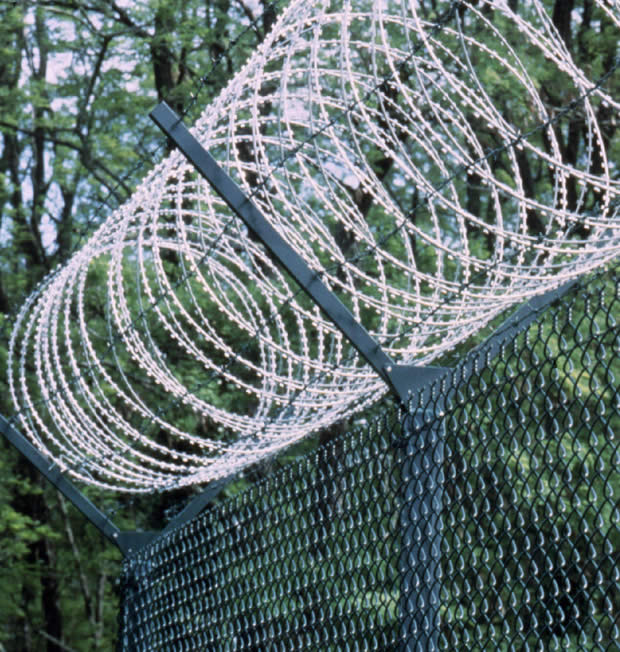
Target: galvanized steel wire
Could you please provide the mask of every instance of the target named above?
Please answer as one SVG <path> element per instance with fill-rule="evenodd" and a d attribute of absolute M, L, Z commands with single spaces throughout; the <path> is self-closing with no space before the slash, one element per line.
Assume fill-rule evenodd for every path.
<path fill-rule="evenodd" d="M 415 2 L 292 2 L 251 60 L 196 122 L 194 133 L 325 282 L 399 363 L 427 364 L 474 333 L 507 308 L 603 264 L 620 251 L 619 190 L 596 113 L 601 105 L 617 115 L 620 104 L 605 88 L 617 65 L 596 81 L 574 63 L 540 2 L 533 3 L 526 20 L 503 2 L 443 3 L 437 18 L 424 18 Z M 173 153 L 149 175 L 131 199 L 114 213 L 69 264 L 48 278 L 24 305 L 13 334 L 9 364 L 11 390 L 21 428 L 38 447 L 76 478 L 109 489 L 144 492 L 202 483 L 231 473 L 363 408 L 384 392 L 382 381 L 355 355 L 332 323 L 300 296 L 291 282 L 178 153 Z M 527 66 L 530 48 L 556 72 L 573 99 L 564 107 L 548 106 Z M 562 154 L 556 131 L 564 118 L 578 111 L 587 128 L 586 148 L 573 165 Z M 488 66 L 510 79 L 521 99 L 510 119 L 495 106 L 496 80 L 483 74 Z M 547 197 L 532 196 L 523 177 L 521 156 L 545 165 L 552 183 Z M 170 398 L 208 425 L 208 435 L 185 429 L 159 407 Z M 484 218 L 466 206 L 466 187 L 475 178 L 492 211 Z M 224 392 L 248 395 L 238 408 L 216 396 Z M 596 7 L 619 28 L 616 9 L 601 0 Z M 103 306 L 108 326 L 96 326 L 96 304 Z M 510 40 L 497 25 L 507 20 L 517 36 Z M 475 231 L 490 248 L 482 252 L 472 238 Z M 504 169 L 499 173 L 493 163 L 502 157 Z M 532 214 L 541 224 L 532 232 Z M 579 189 L 569 201 L 571 183 Z M 423 217 L 408 208 L 423 208 Z"/>

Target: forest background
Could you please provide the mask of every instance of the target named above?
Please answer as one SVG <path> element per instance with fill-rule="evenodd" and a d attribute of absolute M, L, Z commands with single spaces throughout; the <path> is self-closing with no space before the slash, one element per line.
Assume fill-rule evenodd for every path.
<path fill-rule="evenodd" d="M 0 0 L 0 414 L 13 414 L 4 372 L 12 319 L 31 290 L 55 266 L 64 262 L 108 215 L 130 195 L 137 182 L 166 152 L 166 143 L 147 115 L 162 98 L 190 121 L 217 94 L 263 39 L 286 2 L 239 0 Z M 0 650 L 14 651 L 110 650 L 115 646 L 120 555 L 9 446 L 0 441 L 0 620 Z M 588 0 L 555 0 L 547 3 L 550 16 L 576 61 L 590 70 L 594 80 L 611 67 L 618 52 L 614 33 Z M 178 492 L 133 500 L 117 496 L 90 496 L 125 528 L 161 529 L 172 510 L 188 493 Z M 583 152 L 586 133 L 584 118 L 577 112 L 558 136 L 565 159 L 573 165 Z M 601 105 L 597 115 L 613 162 L 620 160 L 614 117 Z M 561 107 L 571 100 L 547 76 L 541 60 L 539 86 L 549 105 Z M 532 197 L 548 180 L 543 166 L 534 169 L 524 157 L 521 172 Z M 486 210 L 473 175 L 467 189 L 467 210 L 482 214 Z M 436 0 L 420 0 L 421 9 L 431 18 L 437 10 Z M 498 82 L 497 101 L 512 102 L 510 92 Z M 509 0 L 512 9 L 528 11 L 525 0 Z M 377 159 L 376 167 L 389 169 L 391 161 Z M 319 436 L 317 442 L 331 438 L 334 430 Z"/>

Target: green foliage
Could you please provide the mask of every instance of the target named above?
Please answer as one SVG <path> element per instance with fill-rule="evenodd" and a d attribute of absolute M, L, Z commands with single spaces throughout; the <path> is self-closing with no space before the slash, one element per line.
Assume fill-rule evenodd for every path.
<path fill-rule="evenodd" d="M 13 414 L 4 372 L 11 315 L 45 274 L 68 257 L 92 230 L 129 194 L 139 178 L 160 156 L 162 138 L 146 116 L 158 99 L 166 99 L 177 108 L 189 107 L 199 78 L 222 58 L 189 116 L 215 96 L 263 35 L 252 30 L 236 48 L 229 47 L 247 23 L 242 4 L 233 0 L 144 0 L 134 3 L 37 1 L 0 2 L 0 353 L 0 412 Z M 566 515 L 566 538 L 587 528 L 597 555 L 609 540 L 617 551 L 619 542 L 605 473 L 615 461 L 604 436 L 582 425 L 589 422 L 616 433 L 620 428 L 606 379 L 620 372 L 598 361 L 599 352 L 568 349 L 549 331 L 538 332 L 530 366 L 550 357 L 556 362 L 516 382 L 512 392 L 521 397 L 543 383 L 546 389 L 528 402 L 529 412 L 541 414 L 557 403 L 559 418 L 527 428 L 520 427 L 522 407 L 502 407 L 506 426 L 518 432 L 511 445 L 495 437 L 493 416 L 505 397 L 493 390 L 494 376 L 483 378 L 486 410 L 463 409 L 457 420 L 478 425 L 478 435 L 463 435 L 463 457 L 486 481 L 499 471 L 480 454 L 498 460 L 504 473 L 514 479 L 514 489 L 500 498 L 539 516 L 520 536 L 521 545 L 540 535 L 566 557 L 567 553 L 543 515 L 548 504 Z M 118 601 L 113 581 L 118 574 L 119 557 L 77 513 L 62 513 L 56 494 L 33 480 L 16 455 L 2 446 L 0 461 L 0 585 L 13 588 L 0 594 L 0 641 L 7 650 L 39 650 L 46 644 L 39 631 L 48 631 L 50 602 L 44 604 L 43 583 L 57 583 L 63 642 L 74 650 L 113 648 Z M 598 10 L 586 20 L 588 2 L 576 3 L 571 33 L 571 54 L 595 79 L 609 69 L 618 45 L 610 21 Z M 522 89 L 496 60 L 481 51 L 476 54 L 483 87 L 503 114 L 531 128 L 540 118 L 523 99 Z M 207 384 L 160 325 L 148 324 L 156 340 L 175 360 L 179 381 L 200 389 L 200 397 L 225 409 L 235 403 L 250 411 L 255 407 L 247 396 L 234 393 L 225 381 Z M 87 492 L 106 511 L 120 510 L 115 518 L 121 527 L 161 527 L 166 509 L 186 495 L 129 499 Z M 345 607 L 345 589 L 332 579 L 333 612 L 379 613 L 389 640 L 395 630 L 397 590 L 363 590 Z M 395 166 L 376 147 L 362 151 L 372 172 L 384 176 L 386 188 L 404 206 L 412 206 L 411 220 L 430 231 L 432 218 L 413 188 L 404 186 Z M 461 644 L 495 640 L 505 615 L 498 610 L 492 620 L 475 621 L 482 603 L 445 607 L 444 619 L 458 624 Z M 535 86 L 556 109 L 570 101 L 571 84 L 534 50 L 522 52 Z M 272 469 L 332 438 L 337 427 L 252 470 L 226 489 L 228 496 L 252 487 Z M 455 179 L 455 189 L 463 203 L 493 221 L 493 196 L 473 178 Z M 472 552 L 472 570 L 462 581 L 497 582 L 496 572 L 480 561 L 490 554 L 500 555 L 499 545 L 483 541 Z M 620 153 L 614 118 L 595 102 L 615 175 Z M 247 341 L 249 336 L 214 311 L 214 304 L 205 298 L 199 309 L 218 321 L 218 330 L 228 342 Z M 166 417 L 187 431 L 201 432 L 212 427 L 179 405 L 171 406 Z M 108 324 L 103 303 L 95 292 L 87 298 L 88 321 L 93 334 L 106 334 Z M 329 573 L 330 561 L 305 551 L 298 560 L 319 585 Z M 544 202 L 554 190 L 544 167 L 532 165 L 531 195 Z M 481 230 L 468 233 L 472 253 L 490 260 L 496 242 Z M 433 273 L 438 258 L 433 246 L 411 242 L 419 268 Z M 495 176 L 511 188 L 514 183 L 506 154 L 493 159 Z M 497 145 L 492 134 L 472 116 L 465 116 L 482 144 L 489 149 Z M 363 214 L 373 232 L 381 232 L 384 212 L 373 204 Z M 281 603 L 282 621 L 305 607 L 302 594 Z M 520 36 L 513 25 L 496 19 L 501 36 L 518 49 Z M 456 229 L 453 217 L 447 210 L 437 216 L 447 237 Z M 590 552 L 581 538 L 574 567 L 584 568 Z M 103 258 L 91 272 L 93 281 L 105 283 L 107 267 Z M 558 126 L 558 138 L 567 147 L 569 129 L 572 116 Z M 361 317 L 368 328 L 377 322 L 380 316 L 364 306 Z M 586 132 L 579 126 L 576 158 L 584 157 Z M 592 308 L 584 302 L 572 305 L 573 322 Z M 419 3 L 427 20 L 436 20 L 435 3 Z M 385 245 L 397 260 L 404 258 L 401 241 Z M 571 631 L 563 639 L 569 648 L 586 645 Z M 402 276 L 395 265 L 388 270 L 389 282 L 397 288 Z M 523 0 L 513 3 L 525 19 L 532 7 Z M 514 595 L 525 602 L 527 589 L 513 581 Z M 443 173 L 432 166 L 428 180 L 436 186 Z M 596 197 L 586 197 L 585 210 L 597 210 Z M 476 533 L 477 523 L 460 530 L 463 538 Z M 549 147 L 541 133 L 531 141 L 543 149 Z M 601 341 L 607 349 L 613 347 L 609 327 Z M 167 262 L 170 277 L 180 273 L 177 262 Z M 618 74 L 608 82 L 612 92 L 620 90 Z M 366 266 L 369 279 L 377 275 L 371 257 Z M 391 35 L 400 46 L 407 47 L 403 33 Z M 354 568 L 364 568 L 363 558 L 348 559 Z M 547 456 L 557 461 L 555 467 L 541 468 Z M 502 521 L 496 516 L 486 524 L 500 529 Z M 186 287 L 178 291 L 180 302 L 188 302 Z M 332 234 L 344 248 L 347 234 Z M 68 542 L 67 527 L 73 531 L 76 547 Z M 320 83 L 339 84 L 341 80 L 324 77 Z M 387 576 L 394 561 L 382 560 Z M 261 309 L 259 292 L 248 290 Z M 411 85 L 417 82 L 404 71 L 403 80 Z M 112 403 L 116 400 L 107 386 L 103 392 Z M 558 479 L 571 477 L 571 482 L 559 488 Z M 144 395 L 158 390 L 145 382 Z M 260 355 L 249 343 L 247 356 Z M 219 432 L 221 439 L 232 439 L 232 433 Z M 294 339 L 295 324 L 285 324 Z M 456 271 L 447 260 L 446 274 Z M 462 478 L 464 488 L 475 479 Z M 403 148 L 412 146 L 402 135 Z M 548 1 L 550 16 L 556 3 Z"/>
<path fill-rule="evenodd" d="M 14 313 L 43 276 L 69 256 L 118 204 L 128 197 L 136 183 L 165 152 L 161 135 L 147 115 L 159 99 L 165 99 L 179 111 L 192 107 L 188 120 L 223 87 L 232 72 L 238 69 L 263 35 L 260 30 L 246 30 L 248 22 L 242 3 L 223 0 L 144 0 L 137 3 L 26 1 L 0 2 L 0 259 L 0 413 L 10 416 L 13 410 L 6 381 L 7 346 Z M 57 650 L 49 636 L 58 638 L 72 650 L 113 649 L 119 603 L 115 585 L 121 556 L 101 540 L 101 535 L 69 507 L 66 515 L 55 492 L 42 486 L 24 462 L 3 444 L 0 448 L 0 585 L 12 588 L 0 594 L 0 648 L 10 651 Z M 173 500 L 181 500 L 183 496 L 136 499 L 87 491 L 88 496 L 124 529 L 159 528 L 164 524 L 163 514 Z M 108 329 L 105 305 L 95 292 L 86 298 L 86 313 L 95 340 Z M 169 415 L 189 431 L 205 427 L 180 406 Z M 203 397 L 214 402 L 236 400 L 218 385 L 206 389 Z M 90 272 L 93 280 L 104 285 L 108 271 L 103 258 Z M 179 368 L 184 382 L 199 384 L 199 380 L 180 359 Z M 244 29 L 247 33 L 234 48 L 229 45 Z M 109 400 L 116 400 L 109 388 L 103 390 Z M 189 96 L 200 91 L 195 106 Z M 211 70 L 207 84 L 199 80 Z M 183 350 L 173 351 L 182 359 Z"/>

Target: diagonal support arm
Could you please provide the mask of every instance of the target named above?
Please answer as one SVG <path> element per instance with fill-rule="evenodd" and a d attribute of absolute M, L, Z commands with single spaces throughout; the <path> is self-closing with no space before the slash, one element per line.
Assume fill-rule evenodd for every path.
<path fill-rule="evenodd" d="M 218 194 L 264 245 L 281 265 L 339 329 L 395 394 L 406 405 L 411 389 L 410 374 L 393 373 L 399 368 L 382 349 L 378 342 L 359 324 L 351 313 L 332 291 L 319 279 L 318 274 L 309 267 L 301 257 L 270 224 L 255 204 L 244 193 L 189 131 L 176 113 L 163 101 L 149 114 L 154 121 L 209 183 Z M 411 372 L 417 368 L 402 367 Z"/>
<path fill-rule="evenodd" d="M 125 556 L 146 543 L 156 535 L 152 532 L 128 532 L 122 531 L 102 512 L 74 485 L 65 477 L 60 469 L 33 446 L 4 416 L 0 415 L 0 432 L 29 462 L 41 475 L 59 491 L 100 531 L 103 536 L 119 548 Z"/>
<path fill-rule="evenodd" d="M 4 417 L 0 415 L 0 431 L 9 442 L 53 485 L 110 541 L 118 546 L 121 532 L 113 523 L 68 480 L 64 476 L 59 468 L 42 454 Z"/>

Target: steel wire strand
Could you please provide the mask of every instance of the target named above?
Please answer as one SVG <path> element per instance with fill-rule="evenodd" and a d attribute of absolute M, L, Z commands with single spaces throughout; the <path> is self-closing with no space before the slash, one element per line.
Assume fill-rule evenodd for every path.
<path fill-rule="evenodd" d="M 284 376 L 273 366 L 274 362 L 268 364 L 272 365 L 264 372 L 267 379 L 262 386 L 274 387 L 280 383 L 285 382 L 284 396 L 291 396 L 293 392 L 290 390 L 298 391 L 299 385 L 292 378 L 290 371 L 291 367 L 291 361 L 296 359 L 297 354 L 286 349 L 286 338 L 284 347 L 281 341 L 275 340 L 271 337 L 262 339 L 260 343 L 265 351 L 271 346 L 276 350 L 282 351 L 283 363 L 285 367 L 289 369 L 289 373 Z M 323 417 L 329 416 L 330 412 L 329 408 L 325 409 L 324 403 L 330 395 L 329 390 L 323 390 L 318 392 L 315 398 L 308 402 L 304 412 L 303 410 L 295 415 L 295 418 L 285 423 L 282 428 L 273 428 L 268 437 L 273 437 L 277 435 L 285 435 L 281 437 L 281 445 L 283 446 L 287 444 L 286 434 L 286 430 L 289 429 L 289 436 L 292 429 L 300 426 L 304 419 L 309 419 L 312 415 L 315 419 L 315 423 L 320 423 L 325 420 L 317 417 L 318 412 L 322 412 Z M 255 301 L 247 303 L 251 299 L 250 295 L 246 293 L 238 294 L 241 307 L 233 307 L 232 311 L 225 303 L 225 293 L 222 291 L 222 297 L 215 296 L 212 291 L 211 297 L 222 311 L 226 317 L 242 326 L 242 330 L 252 333 L 256 332 L 256 323 L 251 316 L 252 311 L 249 306 L 254 305 L 256 314 L 261 313 Z M 167 247 L 182 252 L 185 260 L 186 258 L 191 266 L 195 262 L 198 249 L 193 250 L 186 236 L 190 229 L 184 224 L 184 220 L 189 212 L 184 209 L 183 204 L 183 200 L 177 201 L 176 208 L 176 225 L 177 233 L 182 234 L 174 240 L 159 239 L 158 242 L 162 242 Z M 271 201 L 269 198 L 266 200 L 262 197 L 258 197 L 263 207 L 267 206 L 269 215 L 274 218 L 279 227 L 284 231 L 286 235 L 294 239 L 299 248 L 303 253 L 304 257 L 309 257 L 315 269 L 321 269 L 321 258 L 312 247 L 308 247 L 306 243 L 296 233 L 296 229 L 287 228 L 281 223 L 282 217 L 277 217 L 275 204 L 270 205 L 265 203 L 265 201 Z M 338 363 L 340 373 L 338 378 L 334 373 L 333 383 L 333 387 L 348 386 L 354 390 L 359 389 L 360 383 L 362 387 L 365 385 L 367 390 L 369 385 L 376 385 L 370 377 L 364 378 L 364 371 L 361 372 L 356 361 L 353 367 L 346 367 Z M 229 123 L 227 130 L 227 137 L 224 139 L 212 138 L 215 145 L 225 146 L 229 153 L 228 165 L 236 164 L 238 173 L 243 177 L 248 171 L 245 161 L 238 156 L 239 149 L 238 144 L 238 139 Z M 124 324 L 131 323 L 126 320 L 129 313 L 126 298 L 122 297 L 122 266 L 119 262 L 121 259 L 118 253 L 123 251 L 124 247 L 116 247 L 115 252 L 117 256 L 116 261 L 116 279 L 114 282 L 110 281 L 110 287 L 116 292 L 116 288 L 120 288 L 121 293 L 117 293 L 119 297 L 119 307 L 112 303 L 112 310 L 116 310 L 119 315 L 114 317 L 117 324 Z M 451 291 L 458 293 L 465 285 L 463 281 L 456 283 L 447 279 L 436 284 L 434 291 L 434 303 L 429 301 L 428 298 L 418 293 L 419 304 L 424 305 L 425 300 L 427 305 L 427 310 L 437 311 L 447 292 Z M 209 203 L 209 207 L 215 211 L 219 210 L 217 201 L 205 194 L 202 186 L 193 182 L 186 185 L 184 181 L 177 186 L 177 191 L 181 197 L 185 192 L 185 197 L 190 196 L 204 202 Z M 234 281 L 235 275 L 222 263 L 217 264 L 213 263 L 210 270 L 211 275 L 211 279 L 216 278 L 216 287 L 219 292 L 222 288 L 230 286 Z M 265 129 L 260 126 L 265 124 L 261 117 L 260 110 L 257 106 L 256 101 L 240 105 L 246 106 L 253 117 L 254 138 L 258 141 L 265 141 L 263 133 Z M 334 336 L 333 328 L 329 324 L 323 323 L 319 319 L 311 326 L 318 331 L 318 338 L 323 342 L 325 338 L 337 338 L 335 345 L 336 350 L 341 349 L 339 336 Z M 352 283 L 348 284 L 347 288 L 354 297 L 353 304 L 353 310 L 359 318 L 361 310 L 365 307 L 364 302 L 368 305 L 368 296 L 359 293 Z M 322 178 L 333 181 L 333 175 L 321 160 L 321 156 L 325 156 L 325 152 L 329 153 L 331 150 L 323 148 L 317 145 L 318 141 L 318 136 L 314 136 L 312 140 L 315 146 L 315 153 L 322 170 Z M 322 237 L 327 237 L 324 230 L 321 230 L 318 218 L 320 215 L 309 213 L 311 220 L 309 224 L 306 224 L 306 232 L 310 235 L 317 236 L 317 232 Z M 153 359 L 153 355 L 144 360 L 144 354 L 148 352 L 143 349 L 138 350 L 142 354 L 141 365 L 147 365 L 147 375 L 151 376 L 159 374 L 161 369 Z M 263 174 L 263 179 L 261 179 L 261 187 L 267 185 L 268 180 L 270 184 L 269 189 L 274 188 L 273 183 L 278 181 L 274 173 L 274 166 L 270 165 L 267 172 Z M 182 396 L 182 391 L 175 384 L 174 377 L 169 378 L 161 377 L 162 384 L 168 384 L 167 388 L 173 395 Z M 276 297 L 278 290 L 278 283 L 270 283 L 270 279 L 263 279 L 263 287 L 267 296 L 271 293 Z M 529 295 L 520 288 L 518 298 L 512 297 L 512 303 L 541 290 L 538 288 L 534 288 L 534 283 L 530 283 Z M 301 347 L 303 351 L 310 352 L 311 350 L 307 342 L 308 337 L 306 329 L 302 328 L 299 333 L 302 339 Z M 378 254 L 373 261 L 376 266 L 375 270 L 379 277 L 385 279 L 381 258 Z M 170 293 L 164 286 L 160 285 L 162 278 L 165 282 L 167 275 L 160 270 L 156 280 L 161 290 L 161 295 L 166 295 Z M 207 221 L 205 218 L 205 212 L 200 212 L 199 217 L 201 227 L 198 234 L 198 239 L 202 238 Z M 163 318 L 164 323 L 170 332 L 174 332 L 179 322 L 176 317 L 172 317 L 172 323 Z M 462 305 L 448 313 L 448 317 L 458 317 L 464 313 L 466 306 Z M 256 431 L 256 426 L 250 421 L 250 429 L 239 433 L 241 441 L 247 437 L 247 436 Z M 218 417 L 222 423 L 222 414 L 213 408 L 206 407 L 206 411 L 212 419 Z M 224 415 L 224 425 L 228 424 L 234 427 L 240 422 L 231 415 Z M 323 123 L 319 122 L 319 129 L 324 133 L 328 132 L 334 124 L 329 124 L 331 117 Z M 258 250 L 254 250 L 253 257 L 263 264 L 266 264 L 267 259 Z M 192 354 L 190 342 L 185 331 L 180 327 L 181 335 L 181 339 L 185 338 L 185 346 L 189 348 L 190 355 Z M 207 292 L 208 283 L 202 283 L 207 279 L 200 274 L 196 276 L 203 290 Z M 219 100 L 211 110 L 211 114 L 223 109 L 224 105 Z M 228 242 L 226 246 L 229 247 L 229 251 L 235 252 L 239 247 L 238 243 L 234 242 Z M 177 310 L 183 311 L 182 304 L 173 294 L 172 298 Z M 610 192 L 613 194 L 613 188 L 610 190 L 610 186 L 604 183 L 600 186 L 607 192 L 605 196 L 608 200 Z M 382 288 L 382 295 L 385 299 L 391 296 L 389 286 Z M 375 279 L 366 273 L 361 276 L 362 282 L 367 283 Z M 245 269 L 247 266 L 245 262 L 241 263 L 233 263 L 233 259 L 229 257 L 229 263 L 236 265 L 240 269 Z M 261 171 L 261 166 L 257 163 L 248 169 L 253 173 Z M 142 277 L 145 283 L 145 287 L 150 287 L 148 280 L 148 274 L 142 271 Z M 356 234 L 363 241 L 368 238 L 368 231 Z M 172 174 L 178 180 L 183 178 L 184 174 L 175 170 Z M 293 155 L 297 155 L 301 150 L 300 145 L 295 145 L 294 150 L 291 150 Z M 212 335 L 213 340 L 212 345 L 221 347 L 221 343 L 216 337 Z M 157 223 L 151 223 L 151 229 L 154 237 L 157 232 Z M 598 229 L 603 220 L 592 220 L 593 226 Z M 435 220 L 435 230 L 438 231 L 441 221 L 436 215 Z M 128 338 L 125 343 L 129 342 L 128 347 L 136 346 L 135 340 Z M 425 276 L 418 275 L 415 283 L 425 282 Z M 335 358 L 331 357 L 330 365 L 334 359 L 338 362 L 342 360 L 341 354 L 337 354 Z M 286 325 L 279 331 L 281 337 L 286 337 Z M 322 192 L 321 188 L 315 182 L 312 187 L 318 193 Z M 278 200 L 281 201 L 281 197 L 284 193 L 276 188 L 276 195 L 278 195 Z M 230 158 L 231 144 L 235 155 L 234 161 Z M 309 388 L 313 383 L 308 376 L 309 383 L 307 380 L 304 386 Z M 248 246 L 244 245 L 239 248 L 247 254 L 248 250 Z M 375 310 L 383 307 L 383 304 L 375 302 Z M 387 206 L 393 206 L 393 202 L 389 202 L 389 198 L 384 199 Z M 191 326 L 194 331 L 198 328 L 195 319 Z M 314 25 L 314 42 L 317 42 L 316 36 L 317 32 L 316 25 Z M 528 244 L 532 241 L 521 235 L 522 240 Z M 437 348 L 431 355 L 438 355 L 442 350 Z M 548 280 L 548 283 L 558 283 L 558 278 Z M 298 203 L 296 209 L 303 208 L 306 204 Z M 617 246 L 613 240 L 609 251 L 614 251 L 613 246 Z M 553 244 L 548 247 L 550 253 L 554 253 Z M 265 150 L 259 147 L 255 150 L 264 154 Z M 258 422 L 258 426 L 262 431 L 264 422 Z M 194 405 L 200 409 L 203 409 L 203 403 Z M 286 173 L 293 175 L 294 180 L 302 177 L 294 177 L 294 171 Z M 328 279 L 330 284 L 337 285 L 333 279 Z M 193 298 L 194 307 L 198 306 L 198 302 Z M 497 291 L 497 286 L 491 286 L 493 292 Z M 413 346 L 413 351 L 420 350 L 420 346 L 417 347 Z M 505 301 L 502 306 L 508 305 L 510 301 Z M 328 116 L 329 110 L 327 109 L 323 112 Z M 269 312 L 273 315 L 273 308 L 269 308 Z M 186 189 L 191 187 L 192 191 L 188 193 Z M 597 248 L 596 253 L 601 254 L 601 250 Z M 440 320 L 435 323 L 440 326 L 442 322 Z M 266 101 L 271 102 L 273 98 L 269 97 Z M 208 116 L 204 118 L 203 122 L 208 121 Z M 269 321 L 263 323 L 263 325 L 272 321 L 270 316 Z M 522 267 L 521 261 L 516 267 Z M 289 214 L 293 209 L 287 208 Z M 319 248 L 322 243 L 319 237 Z M 267 138 L 267 148 L 270 142 Z M 349 262 L 345 257 L 343 262 Z M 131 333 L 131 337 L 134 337 L 135 333 Z M 419 307 L 417 307 L 418 313 L 420 316 Z M 303 320 L 297 323 L 304 324 Z M 338 16 L 341 21 L 343 16 Z M 592 265 L 592 260 L 587 262 Z M 332 412 L 332 417 L 337 413 Z M 422 66 L 422 62 L 416 65 Z M 257 96 L 255 93 L 254 99 L 255 101 Z M 235 115 L 232 111 L 229 115 Z M 337 188 L 341 191 L 341 185 Z M 300 227 L 302 233 L 305 230 Z M 560 247 L 561 253 L 565 253 Z M 454 345 L 454 341 L 448 344 Z M 523 255 L 522 249 L 519 254 Z M 469 277 L 466 276 L 466 283 Z M 315 48 L 316 53 L 319 48 Z M 325 125 L 330 125 L 326 129 Z M 328 205 L 332 205 L 330 200 Z M 409 327 L 405 323 L 405 328 Z M 242 138 L 241 143 L 245 142 Z M 275 170 L 279 169 L 276 165 Z M 601 255 L 601 261 L 604 257 Z M 296 307 L 298 311 L 298 315 L 300 310 Z M 314 133 L 313 129 L 310 134 Z M 424 74 L 423 70 L 420 74 Z M 436 190 L 431 186 L 432 190 Z M 184 242 L 182 238 L 186 238 Z M 173 322 L 174 326 L 170 326 Z M 205 446 L 209 445 L 205 442 Z M 255 194 L 253 189 L 252 194 Z"/>

